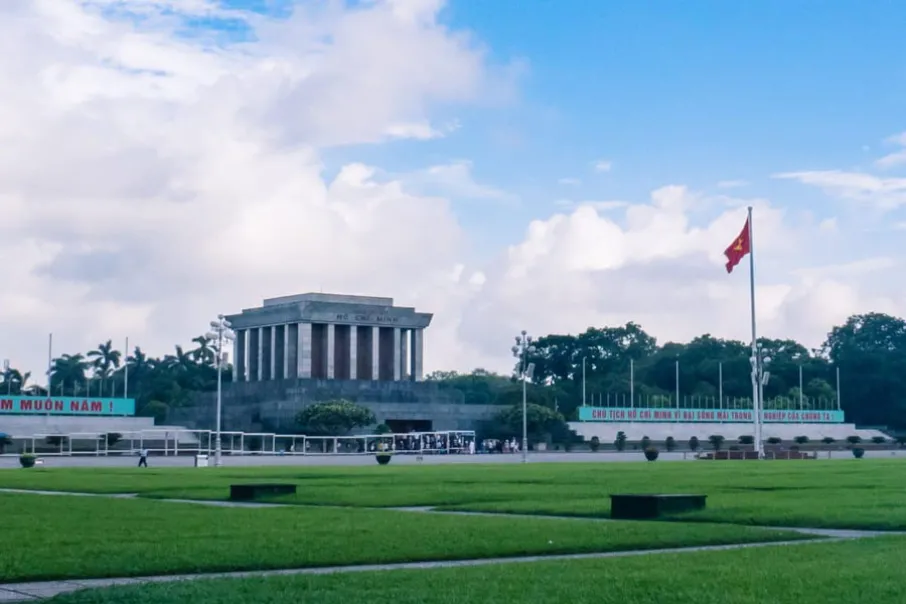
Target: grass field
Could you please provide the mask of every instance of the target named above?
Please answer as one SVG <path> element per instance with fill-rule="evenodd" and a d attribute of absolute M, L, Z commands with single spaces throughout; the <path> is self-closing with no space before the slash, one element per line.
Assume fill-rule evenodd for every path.
<path fill-rule="evenodd" d="M 906 584 L 901 565 L 906 538 L 887 537 L 862 541 L 797 546 L 795 550 L 760 549 L 601 560 L 532 563 L 483 567 L 320 576 L 288 576 L 263 579 L 218 580 L 132 586 L 82 592 L 52 599 L 50 604 L 181 604 L 185 602 L 203 602 L 207 604 L 244 604 L 248 602 L 343 604 L 354 602 L 389 602 L 395 604 L 488 604 L 531 602 L 558 602 L 608 604 L 826 604 L 897 603 L 906 601 Z"/>
<path fill-rule="evenodd" d="M 800 539 L 802 534 L 724 525 L 669 524 L 449 515 L 382 510 L 290 506 L 283 508 L 227 508 L 185 503 L 81 497 L 0 494 L 0 512 L 5 546 L 0 561 L 0 583 L 61 578 L 110 577 L 435 560 L 481 558 L 551 553 L 600 552 L 702 545 Z"/>
<path fill-rule="evenodd" d="M 902 506 L 901 476 L 906 467 L 902 460 L 860 460 L 755 462 L 627 463 L 499 465 L 334 467 L 182 469 L 115 469 L 87 468 L 15 470 L 0 471 L 0 487 L 7 487 L 107 493 L 136 493 L 152 498 L 227 499 L 229 483 L 259 479 L 297 483 L 299 494 L 278 501 L 297 504 L 366 507 L 429 506 L 465 510 L 601 517 L 609 517 L 609 494 L 633 492 L 695 492 L 709 495 L 707 511 L 681 517 L 685 520 L 758 525 L 906 530 L 906 506 Z"/>

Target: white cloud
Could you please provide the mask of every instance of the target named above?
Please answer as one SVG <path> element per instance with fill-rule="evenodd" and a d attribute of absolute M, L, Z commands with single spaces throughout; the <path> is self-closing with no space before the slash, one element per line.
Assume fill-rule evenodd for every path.
<path fill-rule="evenodd" d="M 556 213 L 530 221 L 523 238 L 491 258 L 476 259 L 450 203 L 461 198 L 510 202 L 516 199 L 482 175 L 485 166 L 463 161 L 440 163 L 413 173 L 390 175 L 379 166 L 350 163 L 328 179 L 322 161 L 324 147 L 378 143 L 393 138 L 427 139 L 447 133 L 435 110 L 497 99 L 512 86 L 511 70 L 497 70 L 476 40 L 437 23 L 438 0 L 387 0 L 348 7 L 340 3 L 315 3 L 282 21 L 217 8 L 213 1 L 142 0 L 126 4 L 109 0 L 80 3 L 58 0 L 5 0 L 0 7 L 0 185 L 0 244 L 6 287 L 0 291 L 0 342 L 15 365 L 41 371 L 48 332 L 53 331 L 56 352 L 83 350 L 109 338 L 126 338 L 158 355 L 202 331 L 214 315 L 256 305 L 265 297 L 317 290 L 391 296 L 436 314 L 426 339 L 427 368 L 509 367 L 508 342 L 522 328 L 539 335 L 635 320 L 661 339 L 687 338 L 702 333 L 745 338 L 748 330 L 746 271 L 725 275 L 722 253 L 743 224 L 746 204 L 755 205 L 759 280 L 758 301 L 762 333 L 819 343 L 832 323 L 857 310 L 902 308 L 902 291 L 888 278 L 883 293 L 870 298 L 861 284 L 872 272 L 795 273 L 798 267 L 820 264 L 827 246 L 851 245 L 842 228 L 796 222 L 783 209 L 764 201 L 707 196 L 678 185 L 658 188 L 645 203 L 564 200 Z M 256 41 L 225 45 L 177 34 L 179 18 L 161 14 L 165 8 L 205 16 L 242 18 L 255 30 Z M 870 176 L 796 173 L 795 178 L 876 202 L 906 194 L 906 183 Z M 126 6 L 147 15 L 142 19 L 111 19 Z M 521 207 L 507 219 L 520 220 L 529 209 Z"/>
<path fill-rule="evenodd" d="M 901 149 L 885 156 L 877 160 L 876 163 L 880 168 L 890 168 L 902 165 L 906 165 L 906 131 L 888 139 L 888 143 L 901 147 Z"/>
<path fill-rule="evenodd" d="M 612 168 L 612 161 L 600 159 L 592 162 L 592 167 L 595 172 L 601 173 L 610 172 Z"/>
<path fill-rule="evenodd" d="M 803 184 L 818 187 L 830 195 L 842 198 L 866 203 L 887 210 L 893 209 L 906 204 L 906 178 L 887 178 L 861 172 L 849 172 L 837 170 L 827 170 L 823 171 L 804 171 L 775 174 L 773 178 L 795 180 Z"/>
<path fill-rule="evenodd" d="M 676 185 L 655 190 L 648 203 L 627 205 L 622 212 L 599 213 L 591 204 L 573 206 L 566 212 L 530 223 L 523 241 L 511 247 L 488 274 L 488 281 L 467 312 L 462 333 L 468 341 L 503 342 L 523 328 L 539 336 L 549 333 L 579 333 L 590 325 L 612 325 L 634 320 L 661 340 L 684 340 L 705 333 L 747 340 L 749 331 L 747 265 L 728 276 L 724 269 L 723 251 L 745 222 L 745 205 L 754 205 L 758 271 L 757 297 L 760 333 L 769 337 L 794 337 L 813 347 L 821 344 L 829 328 L 852 313 L 872 308 L 897 309 L 894 298 L 868 297 L 862 293 L 863 279 L 872 277 L 871 271 L 844 270 L 798 273 L 796 267 L 821 260 L 830 235 L 818 224 L 799 224 L 785 211 L 759 199 L 713 199 Z M 703 221 L 692 217 L 716 208 L 720 211 Z M 478 351 L 490 356 L 490 347 Z"/>
<path fill-rule="evenodd" d="M 459 160 L 446 164 L 436 165 L 401 177 L 404 187 L 408 190 L 422 194 L 469 199 L 495 200 L 502 202 L 516 202 L 515 196 L 498 188 L 477 182 L 473 175 L 473 166 L 471 162 L 466 160 Z"/>
<path fill-rule="evenodd" d="M 350 9 L 334 4 L 303 7 L 283 22 L 236 11 L 228 13 L 255 28 L 258 41 L 222 46 L 176 33 L 182 23 L 167 10 L 221 17 L 213 2 L 148 0 L 127 5 L 144 18 L 114 18 L 125 6 L 110 0 L 83 4 L 48 0 L 0 2 L 0 68 L 0 188 L 0 254 L 11 260 L 4 275 L 17 286 L 0 292 L 0 341 L 16 345 L 4 352 L 18 365 L 40 368 L 47 332 L 54 332 L 57 351 L 82 350 L 108 338 L 125 338 L 158 354 L 202 331 L 212 315 L 258 304 L 263 297 L 313 290 L 389 295 L 439 313 L 429 344 L 440 362 L 456 362 L 456 303 L 482 283 L 480 272 L 454 273 L 464 249 L 463 235 L 445 198 L 410 195 L 400 180 L 382 181 L 373 167 L 351 163 L 330 181 L 323 179 L 319 149 L 328 145 L 372 143 L 390 137 L 429 138 L 454 127 L 431 127 L 432 107 L 477 102 L 509 85 L 486 61 L 483 49 L 463 33 L 450 31 L 434 20 L 441 2 L 376 2 Z M 498 198 L 499 191 L 472 182 L 468 163 L 431 168 L 430 175 L 464 194 Z"/>
<path fill-rule="evenodd" d="M 558 179 L 558 184 L 569 186 L 577 186 L 581 184 L 581 180 L 577 178 L 567 177 Z"/>
<path fill-rule="evenodd" d="M 630 202 L 616 200 L 598 201 L 590 200 L 576 201 L 568 199 L 559 199 L 554 202 L 557 207 L 564 209 L 572 209 L 584 206 L 590 207 L 600 211 L 608 211 L 626 207 L 630 205 Z"/>

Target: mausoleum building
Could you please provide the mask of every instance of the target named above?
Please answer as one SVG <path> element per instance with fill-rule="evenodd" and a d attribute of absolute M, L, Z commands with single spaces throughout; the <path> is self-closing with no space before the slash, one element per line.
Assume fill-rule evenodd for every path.
<path fill-rule="evenodd" d="M 262 307 L 241 310 L 239 314 L 226 316 L 235 334 L 233 357 L 233 382 L 256 382 L 291 379 L 397 381 L 421 381 L 423 376 L 424 331 L 430 324 L 433 314 L 417 312 L 413 307 L 395 307 L 391 298 L 315 293 L 264 299 Z"/>

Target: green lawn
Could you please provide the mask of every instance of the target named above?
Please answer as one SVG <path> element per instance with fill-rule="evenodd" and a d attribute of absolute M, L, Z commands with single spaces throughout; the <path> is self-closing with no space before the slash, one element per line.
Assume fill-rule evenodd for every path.
<path fill-rule="evenodd" d="M 365 507 L 436 506 L 467 510 L 609 517 L 609 494 L 633 492 L 694 492 L 708 494 L 708 510 L 682 519 L 744 524 L 879 529 L 906 529 L 906 506 L 902 505 L 901 479 L 906 461 L 869 459 L 747 462 L 663 462 L 632 464 L 605 463 L 565 464 L 556 463 L 420 466 L 311 467 L 188 469 L 106 469 L 96 468 L 0 470 L 0 487 L 9 487 L 113 493 L 136 492 L 145 497 L 226 499 L 230 483 L 249 480 L 286 481 L 299 485 L 299 494 L 279 501 L 299 504 Z"/>
<path fill-rule="evenodd" d="M 245 604 L 252 601 L 271 604 L 380 602 L 396 604 L 487 604 L 515 603 L 626 604 L 849 604 L 906 602 L 906 581 L 901 566 L 906 539 L 889 537 L 831 544 L 799 545 L 792 549 L 760 549 L 593 560 L 532 563 L 449 569 L 358 573 L 323 576 L 286 576 L 263 579 L 212 580 L 121 587 L 81 592 L 54 598 L 48 604 L 181 604 L 185 602 L 203 602 L 207 604 Z"/>
<path fill-rule="evenodd" d="M 480 558 L 550 553 L 618 551 L 698 545 L 800 539 L 802 535 L 780 531 L 722 525 L 671 524 L 443 515 L 384 510 L 290 506 L 283 508 L 227 508 L 185 503 L 81 497 L 0 494 L 3 552 L 0 556 L 0 583 L 63 578 L 108 577 L 395 562 Z"/>

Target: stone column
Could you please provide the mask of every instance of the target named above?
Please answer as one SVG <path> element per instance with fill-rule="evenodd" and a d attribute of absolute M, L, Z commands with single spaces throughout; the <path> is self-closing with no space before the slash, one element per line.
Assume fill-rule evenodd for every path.
<path fill-rule="evenodd" d="M 295 379 L 299 377 L 298 369 L 299 365 L 299 349 L 298 345 L 299 341 L 299 325 L 295 323 L 285 325 L 286 331 L 285 338 L 287 343 L 286 374 L 286 379 Z"/>
<path fill-rule="evenodd" d="M 263 381 L 264 379 L 265 343 L 265 327 L 260 327 L 256 329 L 258 333 L 257 342 L 257 349 L 256 353 L 258 359 L 257 364 L 256 381 Z"/>
<path fill-rule="evenodd" d="M 416 381 L 423 381 L 423 361 L 424 329 L 414 329 L 412 332 L 412 341 L 410 362 L 411 380 Z"/>
<path fill-rule="evenodd" d="M 300 323 L 298 327 L 298 377 L 301 379 L 310 379 L 312 375 L 312 323 Z"/>
<path fill-rule="evenodd" d="M 358 326 L 352 325 L 349 329 L 349 380 L 357 380 L 357 336 Z"/>
<path fill-rule="evenodd" d="M 247 330 L 236 330 L 234 344 L 233 371 L 233 382 L 246 381 L 248 378 L 246 367 L 246 338 Z"/>
<path fill-rule="evenodd" d="M 401 378 L 401 329 L 397 327 L 393 329 L 393 380 L 398 382 Z"/>
<path fill-rule="evenodd" d="M 259 328 L 252 328 L 247 331 L 248 344 L 247 349 L 247 359 L 248 367 L 246 375 L 246 381 L 258 381 L 258 370 L 260 358 L 258 352 L 260 342 L 259 335 L 260 337 Z"/>
<path fill-rule="evenodd" d="M 277 357 L 276 353 L 277 349 L 276 344 L 277 340 L 276 336 L 277 326 L 275 325 L 269 328 L 270 337 L 269 342 L 270 350 L 270 354 L 268 371 L 268 375 L 267 379 L 272 380 L 276 379 L 276 375 Z"/>
<path fill-rule="evenodd" d="M 399 347 L 400 365 L 400 380 L 408 380 L 410 371 L 409 366 L 409 337 L 413 330 L 407 329 L 401 329 L 401 334 Z"/>
<path fill-rule="evenodd" d="M 326 324 L 327 334 L 326 368 L 327 379 L 334 379 L 335 371 L 335 325 L 331 323 Z"/>
<path fill-rule="evenodd" d="M 380 327 L 374 326 L 372 330 L 372 380 L 377 382 L 380 378 Z"/>
<path fill-rule="evenodd" d="M 283 334 L 283 362 L 282 379 L 289 379 L 291 374 L 290 351 L 290 324 L 284 324 L 280 326 Z"/>

